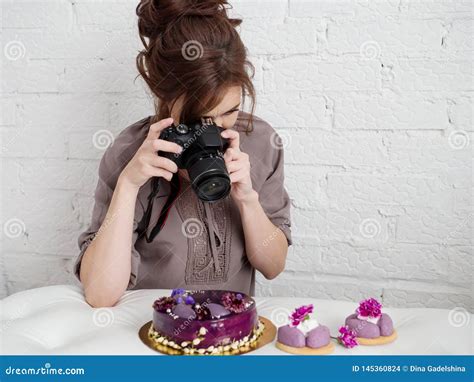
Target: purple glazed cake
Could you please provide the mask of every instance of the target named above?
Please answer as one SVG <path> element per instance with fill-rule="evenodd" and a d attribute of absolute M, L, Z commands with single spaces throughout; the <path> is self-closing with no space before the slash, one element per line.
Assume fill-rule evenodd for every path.
<path fill-rule="evenodd" d="M 264 328 L 263 324 L 258 318 L 255 301 L 250 297 L 242 293 L 218 290 L 186 291 L 182 289 L 174 289 L 171 296 L 158 298 L 153 305 L 153 320 L 148 333 L 150 339 L 158 345 L 174 349 L 179 353 L 186 354 L 236 354 L 247 351 L 255 345 Z"/>

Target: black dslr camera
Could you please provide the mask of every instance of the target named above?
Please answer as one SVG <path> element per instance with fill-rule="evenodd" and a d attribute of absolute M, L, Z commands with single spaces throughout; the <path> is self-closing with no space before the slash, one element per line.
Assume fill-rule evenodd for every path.
<path fill-rule="evenodd" d="M 231 186 L 230 178 L 225 165 L 223 155 L 229 144 L 227 139 L 223 138 L 220 134 L 224 129 L 216 125 L 211 118 L 203 118 L 199 121 L 185 124 L 181 123 L 176 126 L 174 124 L 162 131 L 160 135 L 160 139 L 174 142 L 183 147 L 183 151 L 179 154 L 164 152 L 159 152 L 160 155 L 169 159 L 176 163 L 179 169 L 187 169 L 193 189 L 199 198 L 204 201 L 209 202 L 220 200 L 229 194 Z"/>

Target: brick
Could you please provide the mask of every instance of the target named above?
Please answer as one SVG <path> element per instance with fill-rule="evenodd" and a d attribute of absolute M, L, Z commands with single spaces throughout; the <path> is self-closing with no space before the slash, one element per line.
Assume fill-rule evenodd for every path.
<path fill-rule="evenodd" d="M 37 189 L 76 190 L 90 193 L 94 192 L 97 180 L 98 166 L 98 161 L 85 161 L 71 160 L 60 162 L 54 159 L 38 159 L 36 158 L 26 159 L 5 158 L 4 163 L 12 176 L 8 178 L 10 187 L 15 188 L 20 188 L 25 190 L 30 188 Z"/>
<path fill-rule="evenodd" d="M 32 60 L 28 61 L 24 60 L 12 61 L 9 60 L 4 62 L 3 69 L 2 84 L 4 93 L 36 93 L 40 92 L 45 93 L 58 92 L 60 79 L 64 71 L 63 63 L 51 60 Z"/>
<path fill-rule="evenodd" d="M 388 152 L 383 140 L 383 136 L 377 132 L 356 132 L 349 134 L 343 133 L 336 131 L 321 131 L 310 129 L 287 129 L 277 126 L 273 126 L 281 136 L 284 144 L 286 163 L 293 164 L 343 166 L 351 167 L 366 166 L 378 166 L 388 163 Z"/>
<path fill-rule="evenodd" d="M 447 107 L 446 100 L 428 95 L 408 94 L 400 96 L 390 92 L 376 93 L 358 93 L 346 92 L 332 95 L 335 111 L 334 124 L 336 129 L 409 130 L 436 129 L 443 130 L 448 127 Z"/>
<path fill-rule="evenodd" d="M 75 16 L 76 16 L 78 25 L 95 26 L 99 26 L 104 29 L 113 30 L 136 29 L 137 22 L 135 14 L 135 9 L 138 3 L 133 1 L 121 0 L 107 1 L 99 2 L 91 0 L 75 0 L 72 5 Z"/>
<path fill-rule="evenodd" d="M 251 21 L 243 23 L 241 29 L 241 38 L 246 42 L 246 46 L 253 55 L 260 54 L 287 54 L 310 53 L 315 53 L 317 48 L 316 41 L 315 27 L 313 21 L 305 21 L 286 19 L 284 23 L 263 23 L 258 19 L 250 19 Z"/>
<path fill-rule="evenodd" d="M 327 274 L 343 275 L 350 276 L 367 275 L 368 278 L 382 281 L 391 279 L 408 280 L 446 281 L 448 277 L 448 260 L 442 248 L 438 246 L 423 246 L 399 244 L 384 248 L 355 248 L 350 245 L 341 243 L 321 248 L 321 260 L 320 271 Z"/>
<path fill-rule="evenodd" d="M 374 60 L 354 61 L 347 60 L 341 61 L 324 61 L 315 56 L 303 56 L 276 58 L 269 60 L 269 67 L 272 70 L 267 70 L 265 81 L 273 83 L 273 88 L 269 89 L 276 91 L 291 91 L 295 90 L 306 91 L 310 90 L 327 91 L 375 90 L 379 88 L 381 80 L 380 68 L 380 64 Z"/>
<path fill-rule="evenodd" d="M 21 191 L 17 189 L 7 189 L 3 191 L 3 196 L 9 202 L 4 205 L 3 212 L 5 219 L 12 217 L 20 219 L 24 223 L 26 230 L 37 225 L 41 225 L 41 222 L 48 222 L 47 225 L 50 230 L 77 230 L 81 228 L 80 224 L 74 215 L 72 205 L 72 193 L 64 191 L 42 190 L 30 190 Z"/>
<path fill-rule="evenodd" d="M 386 64 L 391 72 L 391 79 L 384 84 L 385 88 L 393 89 L 399 92 L 420 91 L 464 91 L 473 89 L 471 65 L 469 60 L 438 60 L 395 59 L 387 60 Z"/>
<path fill-rule="evenodd" d="M 109 117 L 107 110 L 109 99 L 102 93 L 90 94 L 86 97 L 79 94 L 29 94 L 22 97 L 22 102 L 19 115 L 25 125 L 32 129 L 38 129 L 39 133 L 44 127 L 60 129 L 65 132 L 76 131 L 95 126 L 106 127 Z"/>
<path fill-rule="evenodd" d="M 257 105 L 256 114 L 260 117 L 264 119 L 273 126 L 278 127 L 286 127 L 313 128 L 331 130 L 334 118 L 332 100 L 325 96 L 312 93 L 313 92 L 268 92 L 265 97 L 261 97 L 258 101 Z"/>
<path fill-rule="evenodd" d="M 442 53 L 441 39 L 444 31 L 443 20 L 437 19 L 420 20 L 405 18 L 396 18 L 383 15 L 379 17 L 362 21 L 358 18 L 337 18 L 328 25 L 328 53 L 334 55 L 352 55 L 370 59 L 388 56 L 419 57 L 439 57 Z"/>
<path fill-rule="evenodd" d="M 63 284 L 70 284 L 73 277 L 71 273 L 72 265 L 71 260 L 67 258 L 56 256 L 25 253 L 14 253 L 10 252 L 5 254 L 5 273 L 6 277 L 5 282 L 10 293 L 18 292 L 27 289 L 37 288 L 45 286 Z"/>
<path fill-rule="evenodd" d="M 243 23 L 245 23 L 247 19 L 255 18 L 262 19 L 266 22 L 270 21 L 283 19 L 287 13 L 288 4 L 286 0 L 262 0 L 257 2 L 250 0 L 236 0 L 231 2 L 232 7 L 229 11 L 229 16 L 233 18 L 239 18 L 243 19 Z"/>
<path fill-rule="evenodd" d="M 3 155 L 6 157 L 17 157 L 40 158 L 58 158 L 62 159 L 66 158 L 66 136 L 62 130 L 47 128 L 42 128 L 38 133 L 32 134 L 32 131 L 35 127 L 28 124 L 23 127 L 16 127 L 4 129 L 3 134 L 5 141 L 3 147 Z"/>
<path fill-rule="evenodd" d="M 68 60 L 64 63 L 65 67 L 64 77 L 63 75 L 58 89 L 62 92 L 87 93 L 92 93 L 103 92 L 107 93 L 128 92 L 134 92 L 143 91 L 140 85 L 134 83 L 134 79 L 137 74 L 134 62 L 135 57 L 131 56 L 125 61 L 118 61 L 114 59 L 82 60 Z"/>
<path fill-rule="evenodd" d="M 349 208 L 353 205 L 363 205 L 372 206 L 376 205 L 391 206 L 405 206 L 428 207 L 435 205 L 439 208 L 449 210 L 453 205 L 453 195 L 449 192 L 451 186 L 443 183 L 434 173 L 428 176 L 391 174 L 383 175 L 361 174 L 333 174 L 329 173 L 327 177 L 328 179 L 328 193 L 330 201 L 336 205 Z"/>
<path fill-rule="evenodd" d="M 468 245 L 472 244 L 472 218 L 466 213 L 455 214 L 440 209 L 424 208 L 406 208 L 406 214 L 398 217 L 397 230 L 397 240 L 402 242 L 423 244 L 422 243 L 430 244 L 434 243 L 439 244 L 449 243 L 449 245 Z"/>
<path fill-rule="evenodd" d="M 70 27 L 72 23 L 72 9 L 71 2 L 62 0 L 44 0 L 38 1 L 16 0 L 6 0 L 2 2 L 2 28 L 16 28 L 20 29 L 29 28 L 48 28 L 48 30 L 64 30 Z"/>

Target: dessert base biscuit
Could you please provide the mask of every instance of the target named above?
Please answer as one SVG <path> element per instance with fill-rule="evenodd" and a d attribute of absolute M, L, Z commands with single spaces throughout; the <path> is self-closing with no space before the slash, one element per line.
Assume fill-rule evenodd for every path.
<path fill-rule="evenodd" d="M 329 354 L 333 352 L 335 347 L 333 342 L 330 342 L 328 345 L 318 348 L 303 347 L 299 348 L 286 345 L 281 343 L 277 341 L 276 343 L 276 347 L 285 352 L 293 354 L 304 355 L 322 355 Z"/>

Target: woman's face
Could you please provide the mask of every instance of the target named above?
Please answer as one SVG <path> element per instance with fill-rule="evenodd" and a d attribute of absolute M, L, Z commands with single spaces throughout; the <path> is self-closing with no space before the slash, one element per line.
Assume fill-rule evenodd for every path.
<path fill-rule="evenodd" d="M 210 110 L 201 117 L 212 117 L 215 123 L 219 126 L 225 129 L 232 128 L 236 122 L 241 100 L 241 89 L 238 85 L 237 86 L 229 87 L 220 104 L 215 107 L 214 109 Z M 180 98 L 175 104 L 171 112 L 171 117 L 173 117 L 174 121 L 179 121 L 179 117 L 182 103 Z M 186 169 L 179 169 L 178 174 L 189 181 L 189 176 Z"/>
<path fill-rule="evenodd" d="M 241 87 L 237 86 L 229 87 L 221 102 L 213 109 L 206 112 L 202 117 L 211 117 L 217 125 L 225 129 L 233 127 L 237 119 L 239 109 L 241 100 Z M 174 121 L 178 121 L 182 105 L 182 101 L 180 98 L 175 104 L 171 112 L 171 117 L 173 117 Z"/>

